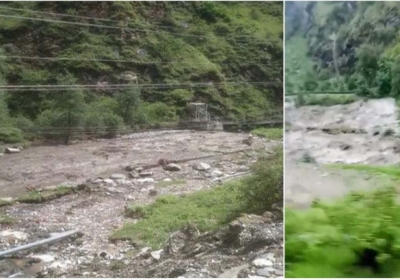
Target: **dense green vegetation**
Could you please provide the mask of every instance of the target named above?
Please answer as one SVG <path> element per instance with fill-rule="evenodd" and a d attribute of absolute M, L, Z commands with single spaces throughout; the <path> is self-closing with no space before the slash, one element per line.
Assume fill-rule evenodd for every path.
<path fill-rule="evenodd" d="M 400 25 L 398 18 L 400 14 L 400 2 L 323 2 L 287 2 L 286 17 L 286 26 L 288 30 L 286 38 L 286 93 L 307 92 L 322 92 L 331 91 L 338 92 L 355 91 L 358 96 L 370 98 L 393 97 L 398 98 L 400 94 L 400 50 L 400 39 L 399 35 Z"/>
<path fill-rule="evenodd" d="M 43 135 L 47 137 L 61 136 L 66 139 L 80 131 L 101 136 L 111 136 L 123 128 L 131 129 L 141 125 L 153 125 L 165 123 L 175 123 L 186 117 L 185 105 L 188 101 L 209 103 L 209 109 L 213 116 L 233 120 L 263 119 L 281 112 L 282 105 L 283 17 L 283 4 L 279 2 L 76 2 L 5 2 L 0 5 L 1 14 L 14 16 L 0 19 L 0 85 L 100 85 L 95 88 L 76 90 L 39 90 L 26 89 L 15 91 L 0 91 L 0 142 L 20 142 L 23 137 L 30 139 Z M 10 58 L 10 56 L 68 58 L 64 60 L 44 60 L 20 58 Z M 72 22 L 93 26 L 72 25 L 48 20 Z M 125 88 L 108 86 L 122 83 Z M 251 84 L 246 82 L 265 82 L 270 84 Z M 21 17 L 42 19 L 46 21 L 30 20 Z M 51 13 L 66 14 L 79 17 L 70 17 Z M 198 83 L 211 85 L 199 88 Z M 147 86 L 161 83 L 168 86 Z M 110 26 L 114 28 L 99 27 L 98 25 Z M 101 21 L 101 17 L 113 21 Z"/>
<path fill-rule="evenodd" d="M 283 151 L 281 147 L 269 156 L 260 158 L 258 162 L 253 168 L 254 174 L 237 181 L 227 183 L 209 190 L 200 191 L 180 197 L 171 195 L 160 197 L 151 205 L 132 205 L 126 214 L 135 218 L 142 218 L 138 223 L 128 223 L 112 235 L 111 239 L 125 239 L 134 241 L 135 243 L 142 242 L 155 248 L 162 246 L 166 241 L 170 233 L 180 229 L 189 224 L 195 224 L 200 231 L 214 230 L 228 223 L 242 213 L 250 213 L 261 214 L 275 205 L 282 208 L 283 194 Z"/>
<path fill-rule="evenodd" d="M 388 186 L 373 192 L 354 193 L 334 203 L 327 203 L 315 202 L 311 209 L 304 211 L 299 211 L 291 209 L 286 209 L 285 218 L 286 237 L 285 241 L 286 255 L 286 276 L 306 278 L 311 277 L 327 277 L 331 278 L 348 277 L 382 277 L 395 278 L 400 276 L 399 266 L 400 262 L 400 245 L 399 241 L 400 223 L 400 205 L 398 201 L 398 190 L 390 185 L 396 186 L 400 176 L 397 167 L 379 167 L 364 165 L 347 165 L 341 166 L 335 165 L 336 168 L 354 169 L 375 176 L 384 176 L 390 182 Z M 371 258 L 377 262 L 360 263 L 367 249 L 371 252 L 376 252 L 376 256 Z"/>

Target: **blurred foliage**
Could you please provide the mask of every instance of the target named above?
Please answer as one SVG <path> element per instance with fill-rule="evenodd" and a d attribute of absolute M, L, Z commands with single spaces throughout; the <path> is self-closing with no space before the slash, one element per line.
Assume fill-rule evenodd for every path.
<path fill-rule="evenodd" d="M 286 14 L 286 26 L 291 32 L 287 33 L 286 42 L 286 92 L 293 93 L 307 91 L 334 91 L 339 92 L 354 91 L 363 97 L 378 98 L 390 96 L 399 98 L 399 66 L 400 51 L 399 36 L 400 26 L 398 22 L 400 15 L 400 2 L 351 2 L 341 1 L 339 2 L 307 2 L 301 3 L 289 2 Z M 338 66 L 338 74 L 335 68 L 335 61 Z M 336 53 L 336 60 L 333 54 L 333 49 Z"/>
<path fill-rule="evenodd" d="M 400 260 L 400 245 L 399 241 L 400 217 L 400 206 L 397 202 L 397 191 L 393 188 L 389 187 L 369 193 L 353 193 L 341 200 L 331 204 L 324 204 L 316 201 L 310 210 L 304 211 L 298 211 L 291 209 L 286 209 L 285 232 L 285 240 L 286 276 L 305 278 L 323 277 L 336 278 L 344 277 L 348 278 L 353 277 L 363 278 L 378 277 L 397 278 L 400 274 L 398 264 Z M 373 271 L 371 267 L 362 267 L 357 265 L 365 248 L 377 252 L 376 260 L 380 271 Z"/>

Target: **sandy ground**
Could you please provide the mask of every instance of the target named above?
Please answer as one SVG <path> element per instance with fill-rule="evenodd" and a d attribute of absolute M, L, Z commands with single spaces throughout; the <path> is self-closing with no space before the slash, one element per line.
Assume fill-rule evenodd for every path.
<path fill-rule="evenodd" d="M 296 108 L 287 103 L 286 114 L 286 122 L 289 123 L 289 128 L 285 135 L 285 153 L 286 157 L 285 174 L 285 198 L 287 205 L 302 208 L 309 206 L 313 199 L 331 200 L 342 196 L 354 190 L 367 190 L 377 188 L 383 184 L 357 172 L 338 170 L 333 171 L 324 167 L 325 164 L 338 163 L 354 164 L 352 163 L 381 165 L 396 164 L 400 162 L 400 155 L 398 151 L 399 139 L 395 136 L 384 136 L 385 131 L 390 129 L 398 134 L 398 112 L 394 99 L 380 99 L 364 102 L 360 101 L 347 105 L 338 105 L 329 107 L 313 106 L 307 106 Z M 305 153 L 315 160 L 314 164 L 301 163 Z"/>

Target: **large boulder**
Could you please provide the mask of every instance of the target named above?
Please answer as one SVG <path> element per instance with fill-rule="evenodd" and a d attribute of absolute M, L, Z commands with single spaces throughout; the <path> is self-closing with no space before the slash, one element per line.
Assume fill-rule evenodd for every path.
<path fill-rule="evenodd" d="M 180 171 L 182 169 L 181 166 L 178 165 L 173 163 L 171 163 L 163 167 L 164 170 L 169 171 Z"/>
<path fill-rule="evenodd" d="M 212 167 L 209 164 L 201 162 L 201 163 L 196 164 L 193 166 L 193 170 L 194 169 L 198 171 L 205 171 L 210 169 Z"/>

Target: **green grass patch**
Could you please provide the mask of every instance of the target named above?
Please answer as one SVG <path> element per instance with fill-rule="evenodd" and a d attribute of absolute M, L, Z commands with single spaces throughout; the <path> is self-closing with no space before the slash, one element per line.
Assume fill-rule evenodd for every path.
<path fill-rule="evenodd" d="M 400 179 L 400 168 L 397 166 L 375 166 L 359 164 L 332 164 L 327 166 L 329 166 L 329 167 L 347 170 L 354 170 L 367 173 L 373 175 L 385 175 L 390 177 L 391 179 L 398 180 Z"/>
<path fill-rule="evenodd" d="M 9 201 L 0 199 L 0 207 L 8 206 L 13 204 L 13 201 Z"/>
<path fill-rule="evenodd" d="M 7 215 L 0 213 L 0 225 L 5 226 L 10 226 L 16 223 L 16 220 L 13 218 Z"/>
<path fill-rule="evenodd" d="M 209 231 L 217 229 L 227 224 L 242 213 L 250 213 L 261 214 L 278 201 L 282 205 L 283 197 L 283 152 L 281 147 L 271 155 L 260 159 L 253 167 L 253 175 L 236 181 L 229 182 L 213 189 L 203 190 L 180 197 L 168 195 L 157 198 L 155 202 L 149 205 L 132 205 L 126 212 L 127 216 L 141 220 L 136 223 L 127 223 L 120 229 L 112 234 L 111 240 L 128 240 L 157 248 L 163 245 L 167 240 L 170 233 L 180 229 L 189 224 L 195 224 L 200 231 Z"/>
<path fill-rule="evenodd" d="M 213 230 L 225 225 L 234 218 L 239 215 L 241 208 L 241 204 L 238 198 L 238 190 L 240 186 L 240 182 L 235 182 L 208 190 L 203 190 L 183 197 L 179 197 L 170 195 L 159 197 L 153 204 L 145 206 L 137 205 L 132 206 L 130 210 L 130 214 L 143 219 L 136 223 L 127 223 L 119 230 L 112 235 L 110 239 L 117 240 L 119 239 L 130 240 L 137 242 L 138 240 L 155 248 L 159 247 L 166 242 L 170 233 L 185 227 L 188 223 L 196 224 L 199 230 L 204 231 Z"/>
<path fill-rule="evenodd" d="M 187 181 L 183 179 L 173 179 L 175 180 L 167 181 L 161 181 L 156 184 L 156 187 L 165 187 L 177 185 L 181 185 L 186 184 Z"/>
<path fill-rule="evenodd" d="M 281 128 L 258 128 L 251 131 L 252 134 L 263 137 L 270 140 L 279 140 L 283 138 L 283 129 Z"/>
<path fill-rule="evenodd" d="M 73 192 L 74 188 L 72 187 L 64 186 L 60 186 L 52 190 L 47 190 L 39 192 L 40 191 L 32 191 L 25 195 L 17 199 L 18 202 L 23 203 L 40 203 L 59 198 L 63 196 L 67 195 Z"/>

